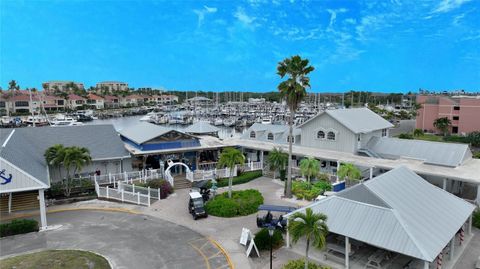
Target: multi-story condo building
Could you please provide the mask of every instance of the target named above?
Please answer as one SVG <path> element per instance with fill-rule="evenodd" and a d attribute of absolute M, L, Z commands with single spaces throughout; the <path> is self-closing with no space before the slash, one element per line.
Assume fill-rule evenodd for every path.
<path fill-rule="evenodd" d="M 67 101 L 67 105 L 70 109 L 74 109 L 75 110 L 82 107 L 87 103 L 87 99 L 82 97 L 78 95 L 73 94 L 69 94 Z"/>
<path fill-rule="evenodd" d="M 103 109 L 105 106 L 105 98 L 102 97 L 92 93 L 89 93 L 87 97 L 86 104 L 96 109 Z"/>
<path fill-rule="evenodd" d="M 480 122 L 479 118 L 480 114 L 480 96 L 449 96 L 427 95 L 418 95 L 416 101 L 417 103 L 421 105 L 421 107 L 418 111 L 416 119 L 416 128 L 421 129 L 427 132 L 440 132 L 434 125 L 434 121 L 439 118 L 447 117 L 451 121 L 450 132 L 453 134 L 464 134 L 480 130 Z"/>
<path fill-rule="evenodd" d="M 66 91 L 71 90 L 71 89 L 70 85 L 74 85 L 79 89 L 84 89 L 84 84 L 80 82 L 68 81 L 49 81 L 42 83 L 42 85 L 43 89 L 49 92 L 52 92 L 56 90 L 62 91 Z"/>
<path fill-rule="evenodd" d="M 104 98 L 104 106 L 107 108 L 119 108 L 122 104 L 122 103 L 119 97 L 111 95 L 105 95 Z"/>
<path fill-rule="evenodd" d="M 105 82 L 100 82 L 96 84 L 97 91 L 101 92 L 105 90 L 110 91 L 108 92 L 124 91 L 128 90 L 128 83 L 116 81 L 103 81 Z"/>

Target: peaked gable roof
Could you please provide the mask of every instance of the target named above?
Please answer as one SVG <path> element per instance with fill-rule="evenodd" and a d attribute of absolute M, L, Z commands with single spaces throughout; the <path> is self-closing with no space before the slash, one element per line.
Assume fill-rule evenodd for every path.
<path fill-rule="evenodd" d="M 201 121 L 194 123 L 194 124 L 187 127 L 184 131 L 186 133 L 192 133 L 196 134 L 207 133 L 215 133 L 219 131 L 220 129 L 206 122 Z"/>
<path fill-rule="evenodd" d="M 324 114 L 327 114 L 353 132 L 357 134 L 360 133 L 366 133 L 371 132 L 377 130 L 389 128 L 394 126 L 389 122 L 374 112 L 367 108 L 351 108 L 349 109 L 340 109 L 326 110 L 318 114 L 299 126 L 299 128 L 308 124 Z"/>
<path fill-rule="evenodd" d="M 184 134 L 193 138 L 197 138 L 174 129 L 164 127 L 149 123 L 145 122 L 141 122 L 133 126 L 123 129 L 119 131 L 120 135 L 134 142 L 139 145 L 158 137 L 170 132 L 176 132 Z"/>
<path fill-rule="evenodd" d="M 360 241 L 382 248 L 427 261 L 432 262 L 440 252 L 457 232 L 472 213 L 475 207 L 467 202 L 429 183 L 406 167 L 399 167 L 375 178 L 308 206 L 315 212 L 327 214 L 327 224 L 331 232 L 347 236 Z M 304 207 L 296 211 L 305 211 Z"/>

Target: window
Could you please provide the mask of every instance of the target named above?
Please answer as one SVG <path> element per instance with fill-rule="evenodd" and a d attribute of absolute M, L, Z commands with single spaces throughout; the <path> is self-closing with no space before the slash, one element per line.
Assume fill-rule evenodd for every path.
<path fill-rule="evenodd" d="M 29 102 L 27 101 L 16 101 L 15 104 L 15 106 L 29 106 Z"/>
<path fill-rule="evenodd" d="M 63 106 L 64 104 L 64 100 L 57 100 L 57 105 Z"/>
<path fill-rule="evenodd" d="M 251 131 L 250 134 L 250 138 L 256 138 L 256 133 L 253 131 Z"/>
<path fill-rule="evenodd" d="M 453 116 L 453 120 L 459 120 L 459 116 Z"/>
<path fill-rule="evenodd" d="M 387 136 L 387 129 L 382 129 L 382 137 L 383 137 Z"/>
<path fill-rule="evenodd" d="M 335 133 L 331 131 L 329 133 L 328 131 L 327 138 L 329 140 L 335 140 L 336 136 L 335 138 Z"/>
<path fill-rule="evenodd" d="M 287 139 L 288 144 L 289 143 L 291 139 L 292 143 L 295 143 L 295 141 L 294 137 L 288 136 Z"/>
<path fill-rule="evenodd" d="M 274 135 L 271 133 L 270 132 L 267 136 L 267 139 L 270 140 L 274 140 Z"/>
<path fill-rule="evenodd" d="M 325 132 L 323 131 L 318 131 L 317 136 L 318 139 L 325 139 Z"/>
<path fill-rule="evenodd" d="M 454 127 L 456 126 L 452 127 L 452 132 L 453 134 L 457 134 L 458 132 L 458 127 Z"/>
<path fill-rule="evenodd" d="M 459 106 L 455 106 L 454 105 L 453 110 L 460 110 L 460 107 Z"/>

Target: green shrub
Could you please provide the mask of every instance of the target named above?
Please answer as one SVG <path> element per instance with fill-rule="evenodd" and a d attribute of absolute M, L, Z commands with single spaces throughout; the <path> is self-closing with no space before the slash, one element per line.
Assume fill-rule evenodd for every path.
<path fill-rule="evenodd" d="M 284 169 L 280 170 L 280 179 L 281 181 L 285 181 L 286 179 L 286 171 L 287 170 Z"/>
<path fill-rule="evenodd" d="M 480 151 L 476 152 L 473 153 L 473 158 L 480 159 Z"/>
<path fill-rule="evenodd" d="M 469 139 L 467 137 L 454 135 L 448 135 L 443 137 L 443 140 L 448 142 L 465 143 L 469 143 Z"/>
<path fill-rule="evenodd" d="M 299 259 L 295 260 L 291 260 L 286 264 L 281 268 L 283 269 L 304 269 L 305 261 L 304 259 Z M 329 267 L 324 267 L 311 262 L 308 262 L 308 269 L 329 269 Z"/>
<path fill-rule="evenodd" d="M 476 131 L 472 132 L 467 135 L 467 139 L 470 144 L 475 147 L 480 147 L 480 131 Z"/>
<path fill-rule="evenodd" d="M 81 196 L 85 194 L 93 194 L 95 191 L 95 186 L 93 181 L 89 179 L 83 178 L 81 179 L 74 179 L 70 181 L 71 186 L 71 190 L 70 197 Z M 47 190 L 46 194 L 48 198 L 65 198 L 65 188 L 64 184 L 67 182 L 65 180 L 53 183 L 52 183 L 50 188 Z"/>
<path fill-rule="evenodd" d="M 233 178 L 232 183 L 234 185 L 246 183 L 263 175 L 261 170 L 257 170 L 259 171 L 252 171 L 244 172 L 239 175 L 238 176 Z M 228 178 L 224 178 L 220 179 L 217 179 L 217 187 L 223 187 L 228 186 Z M 207 185 L 208 188 L 211 188 L 211 183 L 210 181 Z"/>
<path fill-rule="evenodd" d="M 480 209 L 478 210 L 476 210 L 473 214 L 472 222 L 473 226 L 474 226 L 480 229 Z"/>
<path fill-rule="evenodd" d="M 255 234 L 254 240 L 255 244 L 259 250 L 269 250 L 270 248 L 270 237 L 269 232 L 267 228 L 263 228 Z M 280 247 L 284 244 L 284 241 L 283 236 L 281 231 L 276 229 L 273 234 L 272 239 L 272 249 L 276 249 Z"/>
<path fill-rule="evenodd" d="M 155 179 L 153 180 L 148 181 L 144 184 L 142 184 L 144 188 L 145 187 L 149 187 L 153 189 L 157 189 L 160 188 L 160 198 L 163 199 L 167 198 L 168 196 L 169 195 L 173 193 L 174 191 L 173 187 L 171 186 L 169 182 L 163 179 Z"/>
<path fill-rule="evenodd" d="M 326 181 L 321 180 L 314 183 L 310 183 L 302 181 L 294 181 L 292 184 L 292 192 L 297 198 L 298 199 L 305 199 L 310 201 L 314 199 L 319 195 L 323 194 L 325 191 L 329 191 L 333 189 L 330 183 Z"/>
<path fill-rule="evenodd" d="M 18 220 L 12 220 L 12 222 L 3 224 L 0 224 L 0 237 L 11 236 L 11 235 L 22 234 L 37 231 L 39 230 L 38 223 L 36 220 L 30 219 L 22 219 Z"/>
<path fill-rule="evenodd" d="M 414 139 L 413 135 L 409 133 L 403 133 L 399 135 L 398 138 L 403 139 Z"/>
<path fill-rule="evenodd" d="M 254 213 L 258 211 L 258 207 L 262 204 L 264 200 L 262 194 L 257 190 L 250 189 L 242 191 L 232 191 L 232 199 L 228 198 L 228 193 L 226 192 L 216 196 L 215 198 L 207 202 L 205 206 L 206 210 L 210 215 L 222 217 L 232 217 L 249 215 Z"/>

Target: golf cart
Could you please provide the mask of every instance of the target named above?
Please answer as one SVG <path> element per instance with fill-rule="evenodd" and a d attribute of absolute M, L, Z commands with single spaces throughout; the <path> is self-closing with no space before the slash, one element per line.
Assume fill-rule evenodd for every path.
<path fill-rule="evenodd" d="M 192 187 L 192 191 L 196 191 L 199 192 L 202 197 L 204 202 L 206 202 L 209 200 L 210 196 L 210 189 L 207 188 L 208 180 L 201 180 L 203 181 L 199 181 L 193 182 Z"/>
<path fill-rule="evenodd" d="M 189 194 L 190 200 L 189 198 L 189 203 L 188 208 L 189 206 L 189 213 L 192 214 L 194 220 L 196 220 L 200 217 L 208 217 L 208 215 L 204 207 L 204 200 L 202 196 L 199 192 L 195 191 L 191 191 Z"/>
<path fill-rule="evenodd" d="M 294 207 L 285 206 L 267 205 L 260 205 L 258 209 L 260 211 L 267 211 L 266 215 L 260 216 L 257 213 L 257 227 L 262 228 L 267 228 L 272 226 L 278 229 L 285 230 L 287 223 L 287 219 L 282 217 L 284 214 L 289 213 L 297 209 Z M 279 214 L 277 213 L 275 217 L 271 212 L 279 212 Z"/>

